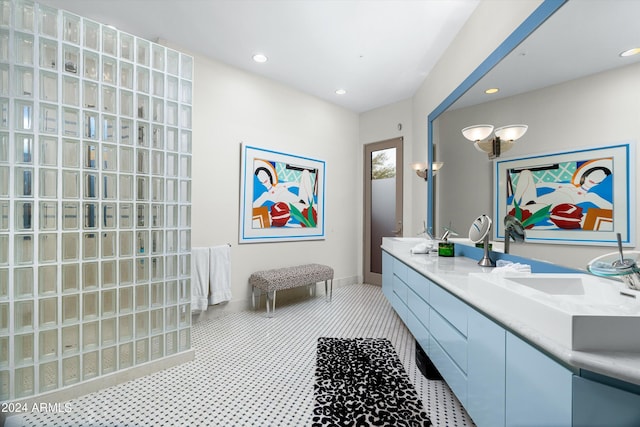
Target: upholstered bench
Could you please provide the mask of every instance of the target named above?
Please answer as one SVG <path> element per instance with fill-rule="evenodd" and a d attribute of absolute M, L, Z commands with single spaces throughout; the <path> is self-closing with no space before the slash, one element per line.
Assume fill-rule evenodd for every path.
<path fill-rule="evenodd" d="M 256 288 L 268 294 L 266 303 L 268 315 L 273 315 L 275 308 L 275 303 L 276 291 L 303 286 L 309 286 L 310 294 L 315 294 L 316 283 L 325 281 L 325 294 L 328 301 L 332 299 L 332 285 L 334 273 L 333 269 L 328 266 L 320 264 L 308 264 L 296 266 L 260 271 L 253 273 L 249 279 L 249 283 L 252 287 L 252 304 L 255 309 L 255 300 Z"/>

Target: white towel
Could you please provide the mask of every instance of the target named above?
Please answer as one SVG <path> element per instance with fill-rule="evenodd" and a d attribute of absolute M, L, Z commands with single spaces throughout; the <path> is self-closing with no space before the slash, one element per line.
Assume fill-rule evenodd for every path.
<path fill-rule="evenodd" d="M 424 254 L 429 253 L 430 250 L 434 248 L 434 242 L 432 241 L 427 241 L 423 242 L 416 245 L 409 251 L 413 254 Z"/>
<path fill-rule="evenodd" d="M 502 260 L 498 260 L 496 263 L 496 268 L 492 269 L 492 273 L 498 274 L 513 273 L 523 273 L 527 274 L 531 273 L 531 266 L 527 264 L 515 263 L 510 261 Z"/>
<path fill-rule="evenodd" d="M 206 311 L 208 305 L 209 283 L 210 272 L 209 263 L 210 252 L 208 248 L 192 248 L 191 255 L 191 271 L 192 275 L 191 292 L 192 293 L 191 306 L 192 311 Z"/>
<path fill-rule="evenodd" d="M 211 293 L 210 291 L 209 304 L 212 305 L 231 300 L 231 267 L 230 265 L 231 249 L 229 245 L 218 245 L 210 248 L 209 253 L 210 260 L 209 264 L 210 272 L 210 280 L 209 278 Z"/>

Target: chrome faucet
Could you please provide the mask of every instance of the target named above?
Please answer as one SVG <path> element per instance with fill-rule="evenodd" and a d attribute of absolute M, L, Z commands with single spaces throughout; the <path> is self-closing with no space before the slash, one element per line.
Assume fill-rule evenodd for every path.
<path fill-rule="evenodd" d="M 587 270 L 596 275 L 606 277 L 620 277 L 629 289 L 640 290 L 640 268 L 636 263 L 639 253 L 636 251 L 631 252 L 633 257 L 625 257 L 622 249 L 621 234 L 617 232 L 618 248 L 618 252 L 609 253 L 591 260 L 587 266 Z"/>
<path fill-rule="evenodd" d="M 505 230 L 504 251 L 505 255 L 509 253 L 509 247 L 511 238 L 516 242 L 520 241 L 524 241 L 526 233 L 524 228 L 521 222 L 515 217 L 511 215 L 506 215 L 504 219 Z"/>

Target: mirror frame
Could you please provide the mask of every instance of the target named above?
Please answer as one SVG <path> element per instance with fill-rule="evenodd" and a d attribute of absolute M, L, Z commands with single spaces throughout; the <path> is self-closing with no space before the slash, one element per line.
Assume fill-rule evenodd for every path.
<path fill-rule="evenodd" d="M 446 98 L 428 115 L 428 139 L 427 154 L 429 161 L 433 165 L 433 122 L 441 115 L 492 69 L 561 7 L 569 0 L 544 0 L 499 46 Z M 433 180 L 427 180 L 427 230 L 433 230 L 435 211 L 433 201 Z"/>

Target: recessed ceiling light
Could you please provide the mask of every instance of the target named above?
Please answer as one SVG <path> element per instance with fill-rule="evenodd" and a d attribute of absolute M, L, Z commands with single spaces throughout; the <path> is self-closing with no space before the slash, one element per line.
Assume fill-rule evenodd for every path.
<path fill-rule="evenodd" d="M 268 58 L 263 54 L 257 54 L 253 55 L 253 60 L 258 63 L 263 63 L 267 62 Z"/>
<path fill-rule="evenodd" d="M 347 93 L 348 92 L 344 89 L 338 89 L 334 92 L 338 95 L 343 95 Z"/>
<path fill-rule="evenodd" d="M 490 88 L 484 91 L 486 92 L 484 93 L 489 94 L 493 94 L 498 92 L 500 90 L 497 88 Z"/>
<path fill-rule="evenodd" d="M 620 54 L 621 57 L 634 56 L 632 55 L 640 54 L 640 47 L 636 47 L 622 52 Z"/>

